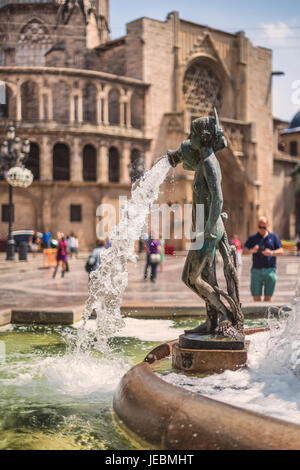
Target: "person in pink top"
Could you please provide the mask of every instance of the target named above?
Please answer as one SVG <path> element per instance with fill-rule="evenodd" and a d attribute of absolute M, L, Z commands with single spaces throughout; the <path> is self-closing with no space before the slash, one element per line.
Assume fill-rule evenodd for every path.
<path fill-rule="evenodd" d="M 242 269 L 242 244 L 240 240 L 238 238 L 235 234 L 231 243 L 233 245 L 236 247 L 236 253 L 235 251 L 236 259 L 236 266 L 238 278 L 240 278 Z"/>
<path fill-rule="evenodd" d="M 67 268 L 67 243 L 66 241 L 63 233 L 58 232 L 57 237 L 58 237 L 58 241 L 56 259 L 57 263 L 53 273 L 53 279 L 55 278 L 60 262 L 62 266 L 61 278 L 62 277 L 64 277 L 64 273 L 66 272 Z"/>

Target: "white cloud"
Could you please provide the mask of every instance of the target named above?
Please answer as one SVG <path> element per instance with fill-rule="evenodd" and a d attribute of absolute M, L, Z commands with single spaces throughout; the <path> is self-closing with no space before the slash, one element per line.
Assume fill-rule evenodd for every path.
<path fill-rule="evenodd" d="M 293 32 L 289 27 L 288 25 L 282 22 L 280 22 L 276 24 L 262 24 L 263 29 L 266 36 L 269 41 L 275 43 L 279 43 L 283 44 L 287 38 L 291 37 L 293 36 Z"/>

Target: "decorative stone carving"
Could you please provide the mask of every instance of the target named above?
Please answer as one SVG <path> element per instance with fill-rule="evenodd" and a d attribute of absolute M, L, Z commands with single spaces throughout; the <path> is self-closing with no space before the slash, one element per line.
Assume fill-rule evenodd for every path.
<path fill-rule="evenodd" d="M 42 23 L 37 20 L 32 20 L 22 29 L 19 38 L 18 42 L 18 46 L 16 54 L 16 65 L 25 66 L 41 66 L 45 65 L 45 54 L 52 44 L 51 38 L 47 29 Z"/>
<path fill-rule="evenodd" d="M 187 70 L 184 76 L 183 85 L 183 91 L 186 108 L 197 115 L 212 115 L 214 108 L 220 109 L 222 105 L 222 86 L 219 79 L 208 65 L 204 64 L 200 62 L 193 63 Z"/>

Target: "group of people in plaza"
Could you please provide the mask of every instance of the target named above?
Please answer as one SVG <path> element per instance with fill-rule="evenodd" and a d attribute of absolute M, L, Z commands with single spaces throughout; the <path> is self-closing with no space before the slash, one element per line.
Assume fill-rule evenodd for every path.
<path fill-rule="evenodd" d="M 63 232 L 57 232 L 57 236 L 54 238 L 51 232 L 47 229 L 42 233 L 34 232 L 29 241 L 29 246 L 30 250 L 34 255 L 40 251 L 46 250 L 51 248 L 56 249 L 56 265 L 53 272 L 53 278 L 55 278 L 60 264 L 62 266 L 61 275 L 63 278 L 65 273 L 69 271 L 68 256 L 71 258 L 78 256 L 79 242 L 77 237 L 73 232 L 69 235 L 65 236 Z"/>
<path fill-rule="evenodd" d="M 271 301 L 276 286 L 277 274 L 276 258 L 283 253 L 282 245 L 278 236 L 270 231 L 268 221 L 266 217 L 260 217 L 258 220 L 257 232 L 249 236 L 243 246 L 237 235 L 233 236 L 231 243 L 235 248 L 235 254 L 237 273 L 239 278 L 241 277 L 242 267 L 242 255 L 252 255 L 251 279 L 250 288 L 252 297 L 254 301 L 260 301 L 263 295 L 265 301 Z M 54 247 L 57 249 L 56 258 L 56 265 L 53 272 L 53 278 L 55 278 L 60 264 L 62 267 L 61 274 L 62 278 L 69 270 L 68 257 L 78 256 L 78 250 L 79 246 L 78 239 L 74 233 L 66 236 L 61 232 L 58 232 L 55 240 L 51 232 L 47 230 L 40 236 L 36 231 L 31 238 L 30 243 L 31 252 L 36 253 L 40 249 L 44 249 Z M 140 253 L 143 249 L 145 256 L 144 281 L 148 279 L 149 268 L 150 270 L 150 280 L 153 284 L 156 282 L 158 271 L 162 272 L 165 258 L 165 240 L 161 237 L 155 238 L 151 234 L 141 238 L 140 249 Z M 97 240 L 96 246 L 92 251 L 86 264 L 86 271 L 89 272 L 98 269 L 101 263 L 101 253 L 112 245 L 109 238 Z M 300 250 L 300 238 L 297 247 L 297 254 Z"/>
<path fill-rule="evenodd" d="M 36 253 L 45 249 L 56 248 L 58 244 L 59 240 L 59 235 L 62 232 L 58 232 L 56 238 L 53 237 L 51 232 L 46 229 L 43 233 L 36 232 L 30 237 L 29 244 L 30 251 L 33 253 Z M 77 236 L 73 232 L 69 235 L 67 235 L 65 240 L 67 244 L 67 252 L 71 258 L 78 255 L 79 242 Z"/>
<path fill-rule="evenodd" d="M 252 255 L 252 260 L 250 290 L 254 301 L 261 301 L 263 296 L 265 301 L 271 301 L 275 290 L 277 278 L 277 267 L 276 258 L 284 253 L 281 242 L 277 234 L 273 233 L 269 230 L 269 225 L 266 217 L 260 216 L 258 220 L 257 232 L 249 236 L 243 246 L 237 235 L 234 235 L 230 245 L 235 246 L 235 256 L 237 272 L 238 277 L 241 278 L 242 268 L 242 255 Z M 144 280 L 148 280 L 148 272 L 150 267 L 150 278 L 151 282 L 155 282 L 157 277 L 158 267 L 162 270 L 165 254 L 165 241 L 161 238 L 155 238 L 150 235 L 144 239 L 143 246 L 146 257 L 146 261 L 144 271 Z"/>

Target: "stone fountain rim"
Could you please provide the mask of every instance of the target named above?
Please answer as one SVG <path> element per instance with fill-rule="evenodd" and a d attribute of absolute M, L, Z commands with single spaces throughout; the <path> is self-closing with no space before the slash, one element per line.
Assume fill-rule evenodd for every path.
<path fill-rule="evenodd" d="M 151 448 L 166 450 L 300 450 L 300 426 L 295 424 L 230 405 L 197 394 L 166 382 L 154 372 L 153 367 L 156 363 L 170 354 L 174 345 L 179 341 L 175 340 L 160 345 L 149 353 L 144 361 L 131 368 L 122 378 L 114 395 L 113 406 L 116 419 L 119 425 L 137 441 Z M 246 335 L 267 330 L 267 328 L 246 330 Z"/>

